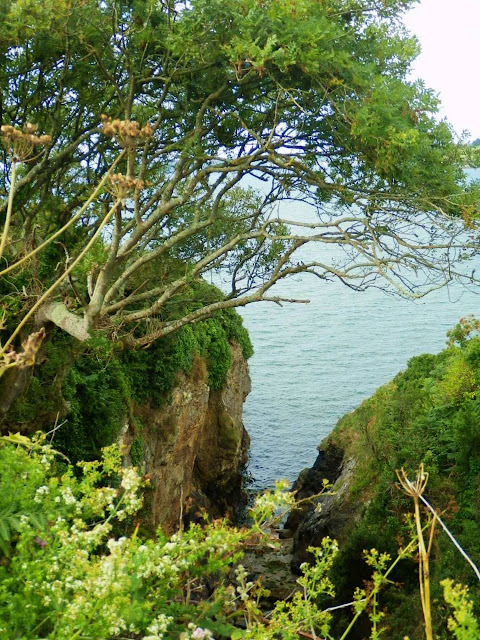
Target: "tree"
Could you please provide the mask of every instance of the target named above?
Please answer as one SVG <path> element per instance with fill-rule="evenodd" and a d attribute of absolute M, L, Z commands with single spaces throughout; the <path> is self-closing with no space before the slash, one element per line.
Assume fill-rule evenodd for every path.
<path fill-rule="evenodd" d="M 2 0 L 4 18 L 0 30 L 0 106 L 5 154 L 2 162 L 4 241 L 8 236 L 0 272 L 3 298 L 11 329 L 23 317 L 17 331 L 4 341 L 4 351 L 19 334 L 52 322 L 82 341 L 99 327 L 123 347 L 143 347 L 189 323 L 208 318 L 219 310 L 262 300 L 282 301 L 271 287 L 289 275 L 305 271 L 323 279 L 338 278 L 353 288 L 393 285 L 406 295 L 418 295 L 455 277 L 453 265 L 464 240 L 462 216 L 469 224 L 477 212 L 476 188 L 466 191 L 461 166 L 462 154 L 447 123 L 434 121 L 438 101 L 422 83 L 406 81 L 407 70 L 419 47 L 405 32 L 399 18 L 414 0 L 120 0 L 30 3 L 23 0 Z M 33 121 L 49 140 L 31 152 L 22 165 L 14 152 L 15 130 Z M 307 203 L 318 213 L 314 223 L 291 223 L 275 214 L 275 203 L 294 200 Z M 340 245 L 345 259 L 334 264 L 321 258 L 302 263 L 297 251 L 308 243 Z M 207 294 L 199 279 L 216 268 L 229 272 L 232 286 L 224 295 Z M 106 188 L 97 187 L 116 164 Z M 261 185 L 259 192 L 246 186 L 246 179 Z M 23 135 L 37 135 L 28 126 Z"/>

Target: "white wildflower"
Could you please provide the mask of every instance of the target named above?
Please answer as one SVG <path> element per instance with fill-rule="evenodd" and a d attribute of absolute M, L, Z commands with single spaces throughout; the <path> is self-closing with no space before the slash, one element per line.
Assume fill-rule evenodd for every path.
<path fill-rule="evenodd" d="M 129 468 L 124 469 L 123 473 L 123 477 L 121 483 L 121 487 L 126 491 L 130 491 L 135 490 L 139 487 L 140 483 L 140 478 L 134 468 L 129 467 Z"/>
<path fill-rule="evenodd" d="M 76 504 L 77 501 L 75 497 L 73 496 L 71 488 L 67 486 L 68 487 L 62 487 L 61 492 L 61 494 L 64 500 L 65 504 L 69 505 Z"/>
<path fill-rule="evenodd" d="M 164 634 L 173 620 L 174 618 L 161 614 L 148 626 L 147 631 L 148 635 L 144 636 L 142 640 L 162 640 Z"/>
<path fill-rule="evenodd" d="M 36 490 L 36 493 L 34 497 L 34 501 L 38 503 L 42 503 L 42 496 L 47 495 L 50 493 L 49 487 L 45 485 L 43 485 Z"/>

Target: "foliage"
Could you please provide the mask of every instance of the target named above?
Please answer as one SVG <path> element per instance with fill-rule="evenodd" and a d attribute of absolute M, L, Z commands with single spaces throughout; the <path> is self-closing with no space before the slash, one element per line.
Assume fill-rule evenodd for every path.
<path fill-rule="evenodd" d="M 54 331 L 51 339 L 45 342 L 41 361 L 36 363 L 31 380 L 23 396 L 17 400 L 10 414 L 11 425 L 27 425 L 35 421 L 38 427 L 43 424 L 43 417 L 47 414 L 47 426 L 54 422 L 51 418 L 61 409 L 59 405 L 61 382 L 68 371 L 75 357 L 75 351 L 72 338 L 62 332 Z"/>
<path fill-rule="evenodd" d="M 478 214 L 478 184 L 467 190 L 461 168 L 465 156 L 446 122 L 435 122 L 437 102 L 432 92 L 405 79 L 418 45 L 400 27 L 400 13 L 414 1 L 197 0 L 187 3 L 135 0 L 38 3 L 27 0 L 0 0 L 0 79 L 3 153 L 1 164 L 1 291 L 8 324 L 0 353 L 4 359 L 17 344 L 17 334 L 56 324 L 68 349 L 53 339 L 44 374 L 35 372 L 25 405 L 16 400 L 17 421 L 34 421 L 39 412 L 55 411 L 51 393 L 63 390 L 76 431 L 55 434 L 59 446 L 73 448 L 73 459 L 94 457 L 119 431 L 122 417 L 137 399 L 160 403 L 174 383 L 176 371 L 190 372 L 196 353 L 207 358 L 211 389 L 221 388 L 229 368 L 229 340 L 237 336 L 245 354 L 252 348 L 230 310 L 254 301 L 283 299 L 268 293 L 280 279 L 303 272 L 344 281 L 359 289 L 378 282 L 378 275 L 407 295 L 422 282 L 417 268 L 425 269 L 424 290 L 456 275 L 451 266 L 463 253 L 463 223 L 472 228 Z M 222 582 L 227 569 L 238 559 L 240 543 L 263 536 L 262 524 L 281 498 L 279 490 L 259 500 L 252 531 L 234 530 L 220 522 L 143 543 L 136 532 L 117 540 L 111 537 L 113 523 L 133 516 L 140 505 L 138 473 L 122 466 L 115 448 L 106 449 L 103 459 L 82 462 L 83 477 L 58 467 L 51 447 L 3 439 L 2 497 L 14 495 L 12 507 L 1 505 L 0 537 L 6 560 L 0 565 L 0 625 L 13 638 L 141 637 L 146 638 L 224 636 L 291 637 L 313 624 L 329 635 L 329 617 L 317 608 L 316 596 L 334 591 L 322 571 L 330 566 L 333 542 L 317 553 L 317 567 L 304 570 L 304 598 L 296 596 L 291 608 L 277 607 L 266 625 L 257 606 L 261 593 L 240 568 L 236 593 Z M 433 361 L 423 360 L 338 427 L 340 440 L 353 428 L 363 474 L 358 493 L 371 492 L 364 520 L 352 537 L 357 545 L 365 531 L 379 539 L 407 536 L 408 526 L 398 522 L 403 502 L 384 491 L 374 494 L 375 479 L 384 490 L 395 465 L 415 466 L 423 458 L 432 477 L 432 494 L 442 508 L 447 494 L 458 501 L 454 529 L 465 543 L 480 539 L 477 501 L 480 338 L 468 340 L 460 330 L 460 344 Z M 274 205 L 284 199 L 297 199 L 313 207 L 317 221 L 302 228 L 274 215 Z M 302 262 L 296 251 L 309 243 L 339 243 L 346 249 L 344 263 Z M 204 286 L 201 277 L 219 270 L 230 275 L 230 291 L 223 296 Z M 192 588 L 212 588 L 213 595 L 198 606 L 190 598 Z M 382 562 L 370 554 L 375 569 L 373 594 L 386 576 Z M 379 636 L 380 613 L 372 610 L 372 637 Z M 451 589 L 448 596 L 464 617 L 468 612 Z M 245 632 L 231 625 L 238 612 L 245 618 Z M 245 179 L 261 181 L 261 193 L 246 187 Z M 448 245 L 455 255 L 431 251 Z M 33 121 L 47 134 L 35 137 Z M 19 155 L 19 143 L 32 151 Z M 414 267 L 409 281 L 405 267 Z"/>
<path fill-rule="evenodd" d="M 252 344 L 249 337 L 249 334 L 243 326 L 242 318 L 232 309 L 226 309 L 221 314 L 223 326 L 229 340 L 233 341 L 239 344 L 242 350 L 242 353 L 245 359 L 249 359 L 254 353 Z"/>
<path fill-rule="evenodd" d="M 243 566 L 236 569 L 237 588 L 228 583 L 227 574 L 238 562 L 246 544 L 271 543 L 266 517 L 272 517 L 273 511 L 292 504 L 293 495 L 284 493 L 282 486 L 259 500 L 252 514 L 252 528 L 239 530 L 228 526 L 222 520 L 207 524 L 205 528 L 195 525 L 168 538 L 159 531 L 155 540 L 141 540 L 137 528 L 127 536 L 116 539 L 111 536 L 115 523 L 135 513 L 142 503 L 137 494 L 142 482 L 134 469 L 123 467 L 116 447 L 104 448 L 102 460 L 81 464 L 82 476 L 77 478 L 70 467 L 61 470 L 54 451 L 43 436 L 32 441 L 18 436 L 1 438 L 2 489 L 0 508 L 11 495 L 19 523 L 12 535 L 3 535 L 5 555 L 0 566 L 0 627 L 5 638 L 50 638 L 54 640 L 83 636 L 110 639 L 123 637 L 151 639 L 168 638 L 197 638 L 203 627 L 217 637 L 254 637 L 273 638 L 281 627 L 290 636 L 308 624 L 298 616 L 303 611 L 313 621 L 314 604 L 302 601 L 290 607 L 290 617 L 281 609 L 275 611 L 268 627 L 264 622 L 256 600 L 262 589 L 248 581 Z M 319 563 L 317 570 L 307 569 L 302 582 L 312 599 L 329 582 L 324 575 L 335 552 L 335 545 L 327 540 L 318 551 Z M 247 631 L 238 630 L 233 624 L 244 617 L 247 622 Z M 120 476 L 120 486 L 114 489 L 110 483 L 114 476 Z M 32 513 L 32 504 L 42 512 L 41 520 Z M 211 596 L 206 596 L 207 583 Z"/>
<path fill-rule="evenodd" d="M 478 207 L 476 185 L 467 189 L 462 170 L 465 155 L 446 122 L 436 122 L 437 100 L 421 83 L 406 80 L 418 45 L 401 27 L 401 14 L 414 0 L 360 1 L 196 0 L 189 3 L 122 0 L 36 3 L 28 0 L 1 0 L 2 22 L 0 26 L 1 184 L 0 291 L 7 321 L 1 335 L 0 360 L 35 328 L 57 328 L 42 366 L 39 359 L 29 386 L 10 375 L 0 397 L 0 410 L 12 425 L 53 424 L 57 410 L 69 423 L 56 434 L 58 445 L 75 459 L 95 457 L 102 446 L 114 440 L 135 400 L 160 406 L 179 372 L 190 373 L 196 354 L 207 359 L 210 389 L 220 389 L 225 382 L 231 355 L 229 341 L 238 341 L 247 357 L 252 347 L 233 309 L 258 300 L 283 301 L 271 289 L 280 279 L 304 272 L 326 279 L 338 278 L 359 290 L 384 280 L 408 296 L 422 281 L 419 270 L 425 269 L 424 290 L 455 277 L 454 263 L 463 253 L 463 219 L 474 225 Z M 345 251 L 330 264 L 316 258 L 307 263 L 296 254 L 307 243 L 340 244 Z M 275 205 L 284 200 L 300 200 L 316 214 L 311 224 L 281 219 Z M 223 295 L 203 280 L 222 273 Z M 470 377 L 461 389 L 443 389 L 442 393 L 470 393 Z M 58 332 L 69 334 L 63 354 Z M 449 246 L 453 254 L 438 253 L 432 248 Z M 55 405 L 63 390 L 65 404 Z M 406 274 L 413 267 L 413 283 Z"/>
<path fill-rule="evenodd" d="M 182 372 L 188 375 L 191 371 L 195 355 L 207 358 L 208 382 L 211 389 L 220 389 L 224 386 L 231 361 L 231 351 L 230 342 L 236 342 L 240 345 L 244 357 L 249 358 L 254 352 L 247 331 L 243 326 L 241 317 L 232 309 L 221 311 L 213 318 L 179 329 L 175 334 L 156 341 L 145 351 L 127 351 L 117 354 L 124 366 L 134 398 L 140 401 L 149 401 L 152 406 L 158 406 L 164 401 L 165 393 L 173 387 L 177 373 Z"/>
<path fill-rule="evenodd" d="M 135 421 L 135 403 L 147 403 L 152 407 L 160 407 L 168 398 L 168 393 L 173 388 L 180 373 L 190 374 L 195 357 L 204 358 L 207 366 L 208 384 L 213 391 L 224 387 L 231 360 L 231 343 L 238 342 L 245 357 L 249 357 L 253 351 L 249 337 L 240 317 L 233 309 L 218 312 L 215 317 L 181 329 L 175 334 L 156 341 L 147 350 L 114 350 L 112 341 L 98 333 L 83 345 L 64 332 L 55 330 L 45 344 L 41 362 L 34 367 L 31 380 L 23 395 L 18 398 L 9 414 L 7 424 L 10 429 L 32 430 L 40 427 L 51 428 L 59 411 L 62 415 L 62 425 L 55 433 L 55 445 L 74 462 L 97 458 L 101 448 L 115 442 L 126 420 Z M 201 287 L 211 295 L 220 295 L 215 288 L 203 283 Z"/>
<path fill-rule="evenodd" d="M 143 437 L 139 434 L 133 441 L 131 445 L 129 453 L 132 464 L 140 469 L 144 461 L 144 442 Z"/>
<path fill-rule="evenodd" d="M 125 373 L 118 359 L 111 355 L 103 358 L 94 351 L 88 350 L 75 360 L 74 364 L 68 373 L 62 388 L 63 397 L 69 409 L 66 423 L 56 434 L 56 445 L 76 462 L 83 459 L 89 460 L 98 457 L 102 448 L 116 441 L 129 415 L 130 403 L 130 391 Z"/>
<path fill-rule="evenodd" d="M 0 3 L 0 10 L 2 15 L 3 25 L 0 42 L 4 46 L 9 43 L 23 40 L 26 38 L 34 36 L 46 37 L 51 29 L 58 29 L 68 10 L 68 3 L 63 0 L 48 0 L 41 3 L 40 4 L 31 0 L 2 0 Z"/>
<path fill-rule="evenodd" d="M 462 219 L 474 226 L 478 208 L 477 186 L 467 188 L 462 170 L 465 154 L 446 122 L 436 122 L 437 99 L 422 83 L 407 81 L 408 69 L 419 48 L 401 26 L 401 14 L 414 0 L 364 1 L 195 0 L 189 3 L 137 0 L 34 3 L 29 0 L 1 0 L 0 81 L 3 147 L 0 214 L 7 221 L 1 239 L 2 283 L 10 323 L 28 330 L 36 323 L 52 322 L 83 342 L 91 331 L 103 330 L 118 347 L 143 347 L 184 327 L 254 301 L 282 299 L 270 291 L 280 279 L 306 271 L 323 279 L 338 278 L 359 289 L 384 280 L 407 296 L 423 284 L 425 290 L 458 275 L 451 266 L 463 251 Z M 307 243 L 337 243 L 346 249 L 344 260 L 303 262 L 296 252 Z M 279 218 L 274 206 L 286 199 L 303 201 L 317 214 L 307 228 Z M 229 278 L 229 290 L 222 299 L 203 295 L 200 277 L 220 271 Z M 217 336 L 210 347 L 223 358 L 226 353 L 223 336 Z M 18 154 L 14 148 L 28 139 L 32 154 Z M 212 386 L 220 385 L 225 371 L 212 372 Z M 449 255 L 431 250 L 449 245 Z M 351 257 L 363 256 L 355 267 Z"/>
<path fill-rule="evenodd" d="M 449 347 L 457 343 L 461 346 L 472 334 L 476 335 L 480 329 L 480 322 L 472 315 L 465 318 L 461 318 L 458 324 L 453 328 L 447 332 L 448 341 Z"/>
<path fill-rule="evenodd" d="M 39 466 L 33 464 L 26 469 L 23 449 L 19 450 L 20 455 L 16 455 L 16 451 L 12 446 L 0 456 L 0 478 L 2 478 L 2 490 L 0 500 L 0 547 L 3 554 L 8 554 L 10 541 L 21 531 L 23 522 L 27 517 L 30 523 L 39 530 L 46 525 L 47 514 L 43 511 L 39 502 L 32 499 L 31 492 L 23 481 L 27 479 L 27 471 L 29 482 L 36 487 L 42 485 L 43 475 Z M 18 481 L 15 487 L 10 484 L 15 477 Z"/>
<path fill-rule="evenodd" d="M 478 622 L 473 613 L 473 602 L 468 599 L 468 588 L 456 584 L 451 580 L 444 580 L 442 583 L 444 590 L 445 601 L 453 608 L 454 612 L 453 616 L 448 619 L 448 630 L 453 631 L 454 637 L 460 640 L 475 640 L 480 637 L 480 630 Z"/>
<path fill-rule="evenodd" d="M 80 475 L 62 461 L 42 433 L 31 439 L 18 435 L 0 437 L 0 467 L 2 471 L 2 491 L 0 495 L 0 514 L 10 503 L 16 526 L 6 530 L 0 520 L 1 559 L 0 566 L 0 629 L 5 639 L 62 640 L 77 638 L 148 640 L 201 640 L 212 637 L 220 639 L 292 640 L 302 635 L 332 639 L 333 611 L 322 608 L 323 599 L 333 597 L 336 590 L 328 574 L 338 553 L 337 543 L 326 537 L 318 548 L 310 548 L 315 562 L 303 565 L 296 592 L 288 600 L 277 602 L 266 619 L 259 603 L 267 593 L 260 583 L 252 581 L 240 563 L 244 550 L 278 546 L 270 528 L 279 520 L 278 512 L 295 504 L 293 494 L 285 492 L 286 483 L 277 483 L 275 490 L 256 497 L 251 514 L 251 528 L 237 529 L 220 520 L 191 526 L 168 537 L 159 530 L 154 539 L 142 540 L 137 512 L 142 505 L 138 493 L 143 483 L 135 468 L 122 466 L 121 455 L 115 446 L 104 448 L 101 460 L 79 464 Z M 360 617 L 369 614 L 372 640 L 381 636 L 384 616 L 377 599 L 400 561 L 411 554 L 416 544 L 415 538 L 401 549 L 393 563 L 388 555 L 373 549 L 363 554 L 373 572 L 368 587 L 356 589 L 352 618 L 338 639 L 344 640 Z M 478 626 L 466 588 L 444 581 L 445 599 L 454 612 L 447 625 L 458 640 L 472 640 L 478 637 Z M 115 537 L 116 526 L 132 519 L 123 536 Z"/>
<path fill-rule="evenodd" d="M 349 498 L 352 504 L 366 504 L 358 521 L 349 533 L 348 539 L 336 559 L 333 570 L 334 580 L 343 598 L 352 587 L 350 568 L 356 565 L 358 572 L 364 572 L 359 559 L 362 549 L 374 544 L 392 553 L 397 539 L 407 539 L 411 534 L 411 521 L 403 519 L 407 506 L 404 495 L 392 490 L 396 470 L 403 466 L 411 473 L 422 460 L 430 477 L 427 489 L 428 500 L 439 511 L 447 514 L 449 528 L 477 565 L 480 560 L 480 524 L 478 496 L 480 477 L 480 339 L 469 327 L 476 330 L 477 320 L 468 318 L 449 333 L 450 340 L 455 336 L 455 343 L 437 355 L 425 354 L 411 359 L 406 370 L 378 391 L 353 412 L 341 419 L 330 437 L 332 441 L 345 450 L 347 457 L 353 456 L 357 463 Z M 392 637 L 401 637 L 406 633 L 413 638 L 419 637 L 414 616 L 420 615 L 420 607 L 408 605 L 417 589 L 417 581 L 412 578 L 412 567 L 407 563 L 399 569 L 404 586 L 402 591 L 387 597 L 388 613 L 386 621 Z M 469 583 L 473 579 L 459 554 L 454 553 L 440 535 L 434 546 L 430 563 L 433 598 L 440 598 L 439 581 L 453 574 L 462 576 L 462 581 Z M 437 608 L 433 615 L 434 629 L 444 629 L 447 624 L 447 611 Z M 472 591 L 472 598 L 475 608 L 479 606 L 477 591 Z"/>

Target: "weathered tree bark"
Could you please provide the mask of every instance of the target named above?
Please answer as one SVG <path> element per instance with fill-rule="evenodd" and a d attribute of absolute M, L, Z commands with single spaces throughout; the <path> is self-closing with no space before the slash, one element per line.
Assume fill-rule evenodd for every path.
<path fill-rule="evenodd" d="M 36 322 L 37 326 L 44 326 L 47 322 L 51 322 L 81 342 L 85 342 L 89 338 L 88 323 L 86 319 L 75 314 L 69 311 L 62 302 L 57 301 L 46 304 L 40 308 L 36 316 Z"/>

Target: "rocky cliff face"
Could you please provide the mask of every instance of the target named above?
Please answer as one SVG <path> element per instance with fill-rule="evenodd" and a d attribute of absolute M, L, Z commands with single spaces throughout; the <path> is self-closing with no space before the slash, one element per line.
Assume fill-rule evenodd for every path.
<path fill-rule="evenodd" d="M 301 564 L 311 558 L 307 550 L 309 546 L 320 546 L 323 538 L 327 536 L 336 539 L 341 545 L 356 520 L 360 511 L 358 502 L 350 501 L 349 491 L 356 464 L 355 458 L 346 456 L 343 450 L 328 440 L 323 444 L 312 468 L 306 469 L 302 472 L 293 487 L 299 500 L 312 497 L 312 502 L 307 502 L 290 515 L 285 526 L 287 535 L 293 536 L 292 557 L 292 570 L 298 572 Z M 313 497 L 322 492 L 324 479 L 331 483 L 331 488 L 318 497 Z"/>
<path fill-rule="evenodd" d="M 221 390 L 211 391 L 207 383 L 208 377 L 205 363 L 201 358 L 196 359 L 189 375 L 181 374 L 173 391 L 165 404 L 158 410 L 145 405 L 135 407 L 135 412 L 142 426 L 141 431 L 128 423 L 122 438 L 131 459 L 135 450 L 140 457 L 142 470 L 150 479 L 150 489 L 146 492 L 147 512 L 152 527 L 160 525 L 166 532 L 175 529 L 181 521 L 196 521 L 199 508 L 205 508 L 213 517 L 231 512 L 241 493 L 241 466 L 246 462 L 249 437 L 242 423 L 242 409 L 243 403 L 251 388 L 248 365 L 239 346 L 232 344 L 232 359 L 226 383 Z"/>

